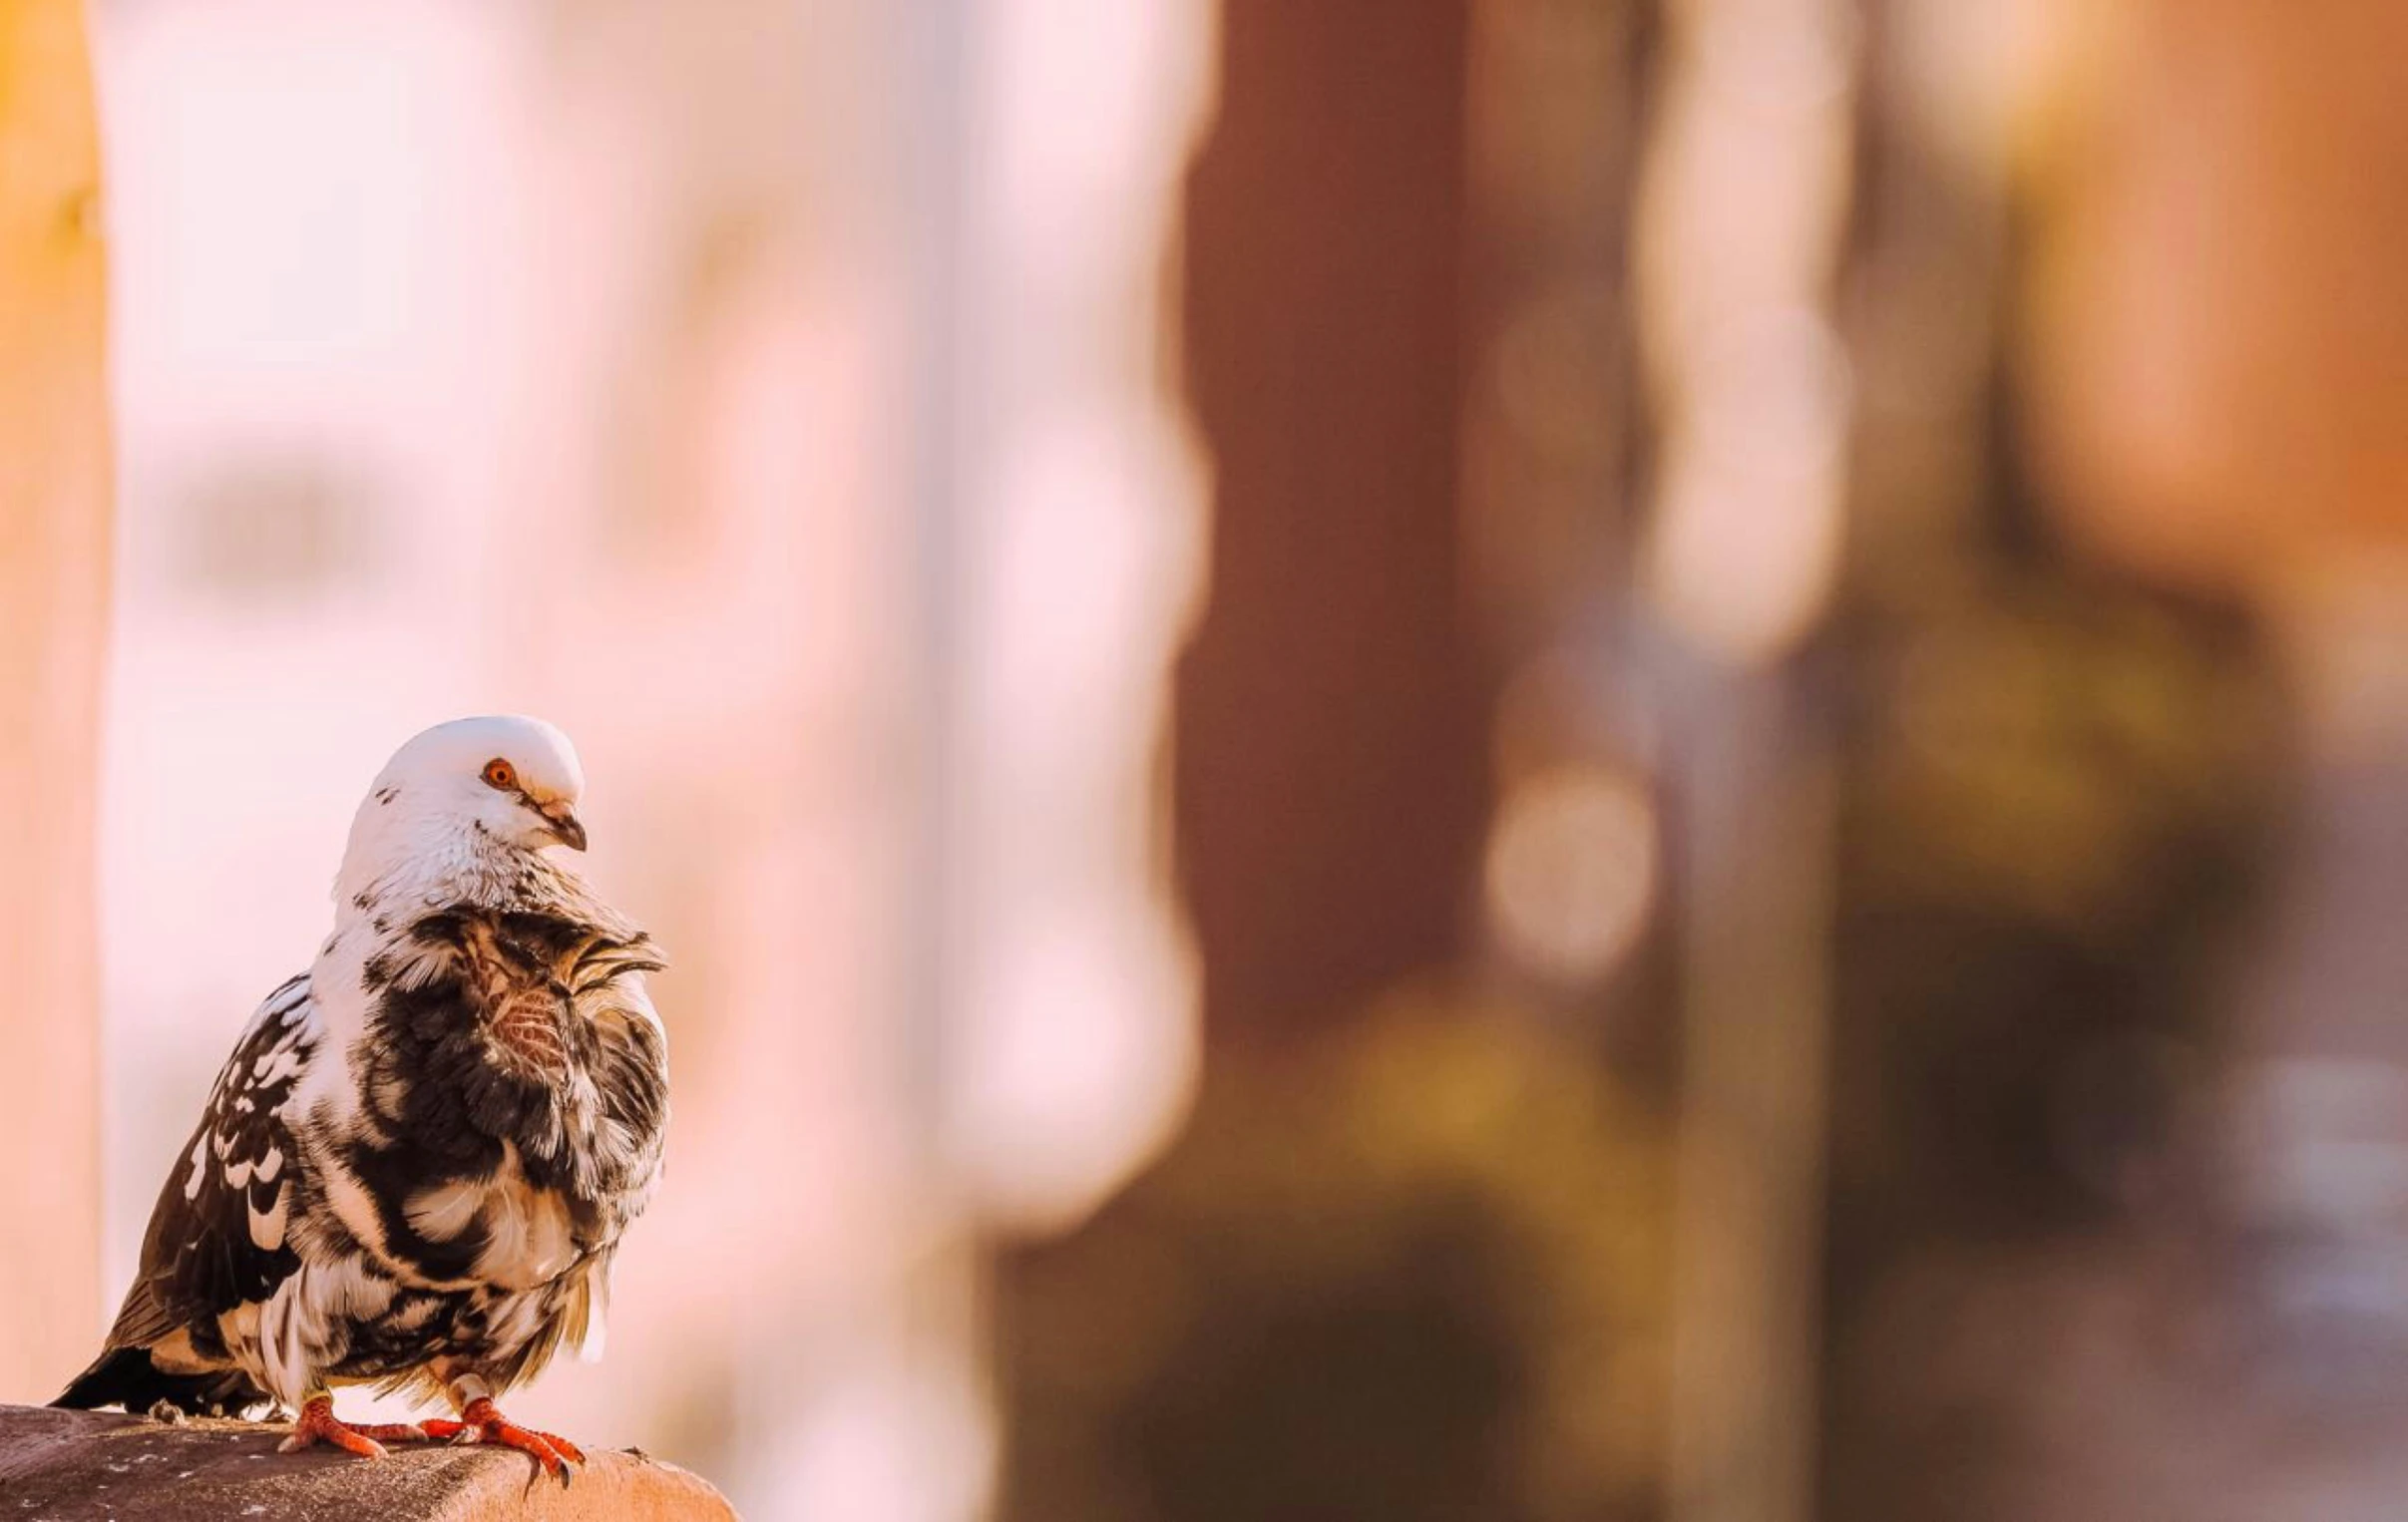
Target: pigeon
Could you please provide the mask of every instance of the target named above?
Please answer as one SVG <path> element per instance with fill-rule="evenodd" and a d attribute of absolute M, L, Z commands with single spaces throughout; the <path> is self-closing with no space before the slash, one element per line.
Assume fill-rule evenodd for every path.
<path fill-rule="evenodd" d="M 323 1444 L 369 1459 L 384 1456 L 384 1442 L 443 1439 L 513 1446 L 565 1484 L 586 1456 L 572 1441 L 508 1422 L 494 1400 L 539 1373 L 565 1344 L 600 1356 L 613 1253 L 659 1179 L 667 1105 L 666 1039 L 644 979 L 663 965 L 652 941 L 546 853 L 554 846 L 583 851 L 582 768 L 567 736 L 536 718 L 489 715 L 440 724 L 405 743 L 379 775 L 356 813 L 334 889 L 335 927 L 307 970 L 271 992 L 245 1026 L 153 1210 L 135 1280 L 100 1355 L 53 1404 L 151 1413 L 247 1415 L 271 1403 L 294 1414 L 286 1452 Z M 455 1418 L 353 1427 L 333 1414 L 332 1387 L 362 1383 L 449 1403 Z"/>

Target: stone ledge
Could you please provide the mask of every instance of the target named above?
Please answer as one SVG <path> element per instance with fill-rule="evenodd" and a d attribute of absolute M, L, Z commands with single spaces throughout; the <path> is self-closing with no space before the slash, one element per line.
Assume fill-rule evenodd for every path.
<path fill-rule="evenodd" d="M 174 1425 L 121 1414 L 0 1405 L 0 1522 L 735 1522 L 735 1514 L 713 1488 L 692 1474 L 633 1452 L 588 1450 L 592 1461 L 568 1489 L 541 1477 L 525 1454 L 444 1444 L 395 1446 L 386 1460 L 369 1462 L 321 1450 L 286 1456 L 275 1451 L 284 1429 L 255 1423 L 200 1419 Z"/>

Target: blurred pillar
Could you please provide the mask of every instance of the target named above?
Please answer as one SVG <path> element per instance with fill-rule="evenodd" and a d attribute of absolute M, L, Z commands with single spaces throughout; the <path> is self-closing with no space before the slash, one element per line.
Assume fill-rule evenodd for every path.
<path fill-rule="evenodd" d="M 1685 858 L 1680 904 L 1683 1028 L 1668 1498 L 1674 1522 L 1806 1522 L 1814 1493 L 1825 1158 L 1831 863 L 1835 828 L 1828 733 L 1781 675 L 1692 666 L 1668 688 L 1683 785 L 1671 811 Z"/>
<path fill-rule="evenodd" d="M 82 13 L 78 0 L 13 0 L 0 10 L 0 964 L 9 968 L 8 1058 L 0 1070 L 0 1399 L 46 1399 L 89 1353 L 100 1314 L 99 1040 L 94 916 L 94 836 L 110 515 L 104 355 L 104 273 L 95 118 Z"/>
<path fill-rule="evenodd" d="M 1179 858 L 1203 957 L 1207 1040 L 1275 1034 L 1285 1024 L 1347 1011 L 1399 975 L 1449 957 L 1462 942 L 1485 805 L 1486 716 L 1463 603 L 1463 550 L 1457 515 L 1462 354 L 1467 6 L 1369 0 L 1227 0 L 1221 9 L 1220 114 L 1189 183 L 1184 337 L 1192 395 L 1215 461 L 1208 616 L 1179 670 L 1173 759 Z"/>
<path fill-rule="evenodd" d="M 1195 1075 L 1196 977 L 1170 881 L 1160 758 L 1169 733 L 1172 664 L 1201 603 L 1205 468 L 1167 362 L 1175 339 L 1165 326 L 1183 182 L 1210 103 L 1211 0 L 1161 0 L 1097 8 L 979 0 L 967 10 L 966 112 L 947 154 L 956 245 L 944 274 L 956 310 L 953 364 L 929 377 L 951 452 L 931 465 L 923 499 L 924 700 L 939 779 L 926 862 L 944 917 L 933 986 L 937 1119 L 948 1164 L 985 1223 L 1006 1230 L 1054 1229 L 1088 1214 L 1165 1141 L 1182 1116 Z"/>
<path fill-rule="evenodd" d="M 1674 0 L 1666 5 L 1665 67 L 1644 171 L 1636 244 L 1643 346 L 1658 426 L 1653 499 L 1642 561 L 1642 589 L 1677 649 L 1661 659 L 1668 752 L 1682 786 L 1672 809 L 1679 864 L 1683 1032 L 1667 1503 L 1677 1522 L 1804 1522 L 1814 1498 L 1825 1154 L 1832 818 L 1828 728 L 1788 659 L 1826 611 L 1839 564 L 1850 395 L 1829 297 L 1846 236 L 1855 149 L 1854 12 L 1831 0 Z"/>

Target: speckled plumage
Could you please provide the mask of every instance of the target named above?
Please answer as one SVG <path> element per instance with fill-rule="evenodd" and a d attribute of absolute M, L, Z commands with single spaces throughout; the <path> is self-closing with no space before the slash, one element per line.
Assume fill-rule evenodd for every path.
<path fill-rule="evenodd" d="M 362 804 L 335 890 L 336 926 L 308 970 L 271 993 L 244 1030 L 155 1207 L 136 1279 L 101 1355 L 57 1403 L 242 1411 L 273 1401 L 292 1408 L 331 1385 L 364 1382 L 449 1394 L 457 1404 L 531 1379 L 565 1343 L 599 1352 L 612 1252 L 657 1182 L 666 1114 L 665 1038 L 644 983 L 660 964 L 650 941 L 541 851 L 583 833 L 571 810 L 584 781 L 564 736 L 531 720 L 480 719 L 440 727 L 403 747 Z"/>

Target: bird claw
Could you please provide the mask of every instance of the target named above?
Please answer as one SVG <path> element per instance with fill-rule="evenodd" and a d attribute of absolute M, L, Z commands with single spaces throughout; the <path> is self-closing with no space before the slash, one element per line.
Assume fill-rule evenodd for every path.
<path fill-rule="evenodd" d="M 566 1488 L 587 1460 L 582 1448 L 566 1438 L 516 1425 L 504 1418 L 489 1398 L 480 1398 L 463 1409 L 461 1420 L 437 1419 L 421 1423 L 430 1438 L 445 1439 L 457 1445 L 485 1444 L 508 1447 L 531 1455 L 545 1474 L 558 1479 Z"/>
<path fill-rule="evenodd" d="M 330 1396 L 306 1400 L 290 1434 L 277 1446 L 280 1453 L 297 1453 L 322 1443 L 367 1460 L 385 1458 L 387 1452 L 381 1441 L 402 1441 L 423 1440 L 427 1433 L 416 1424 L 352 1426 L 334 1416 Z"/>

